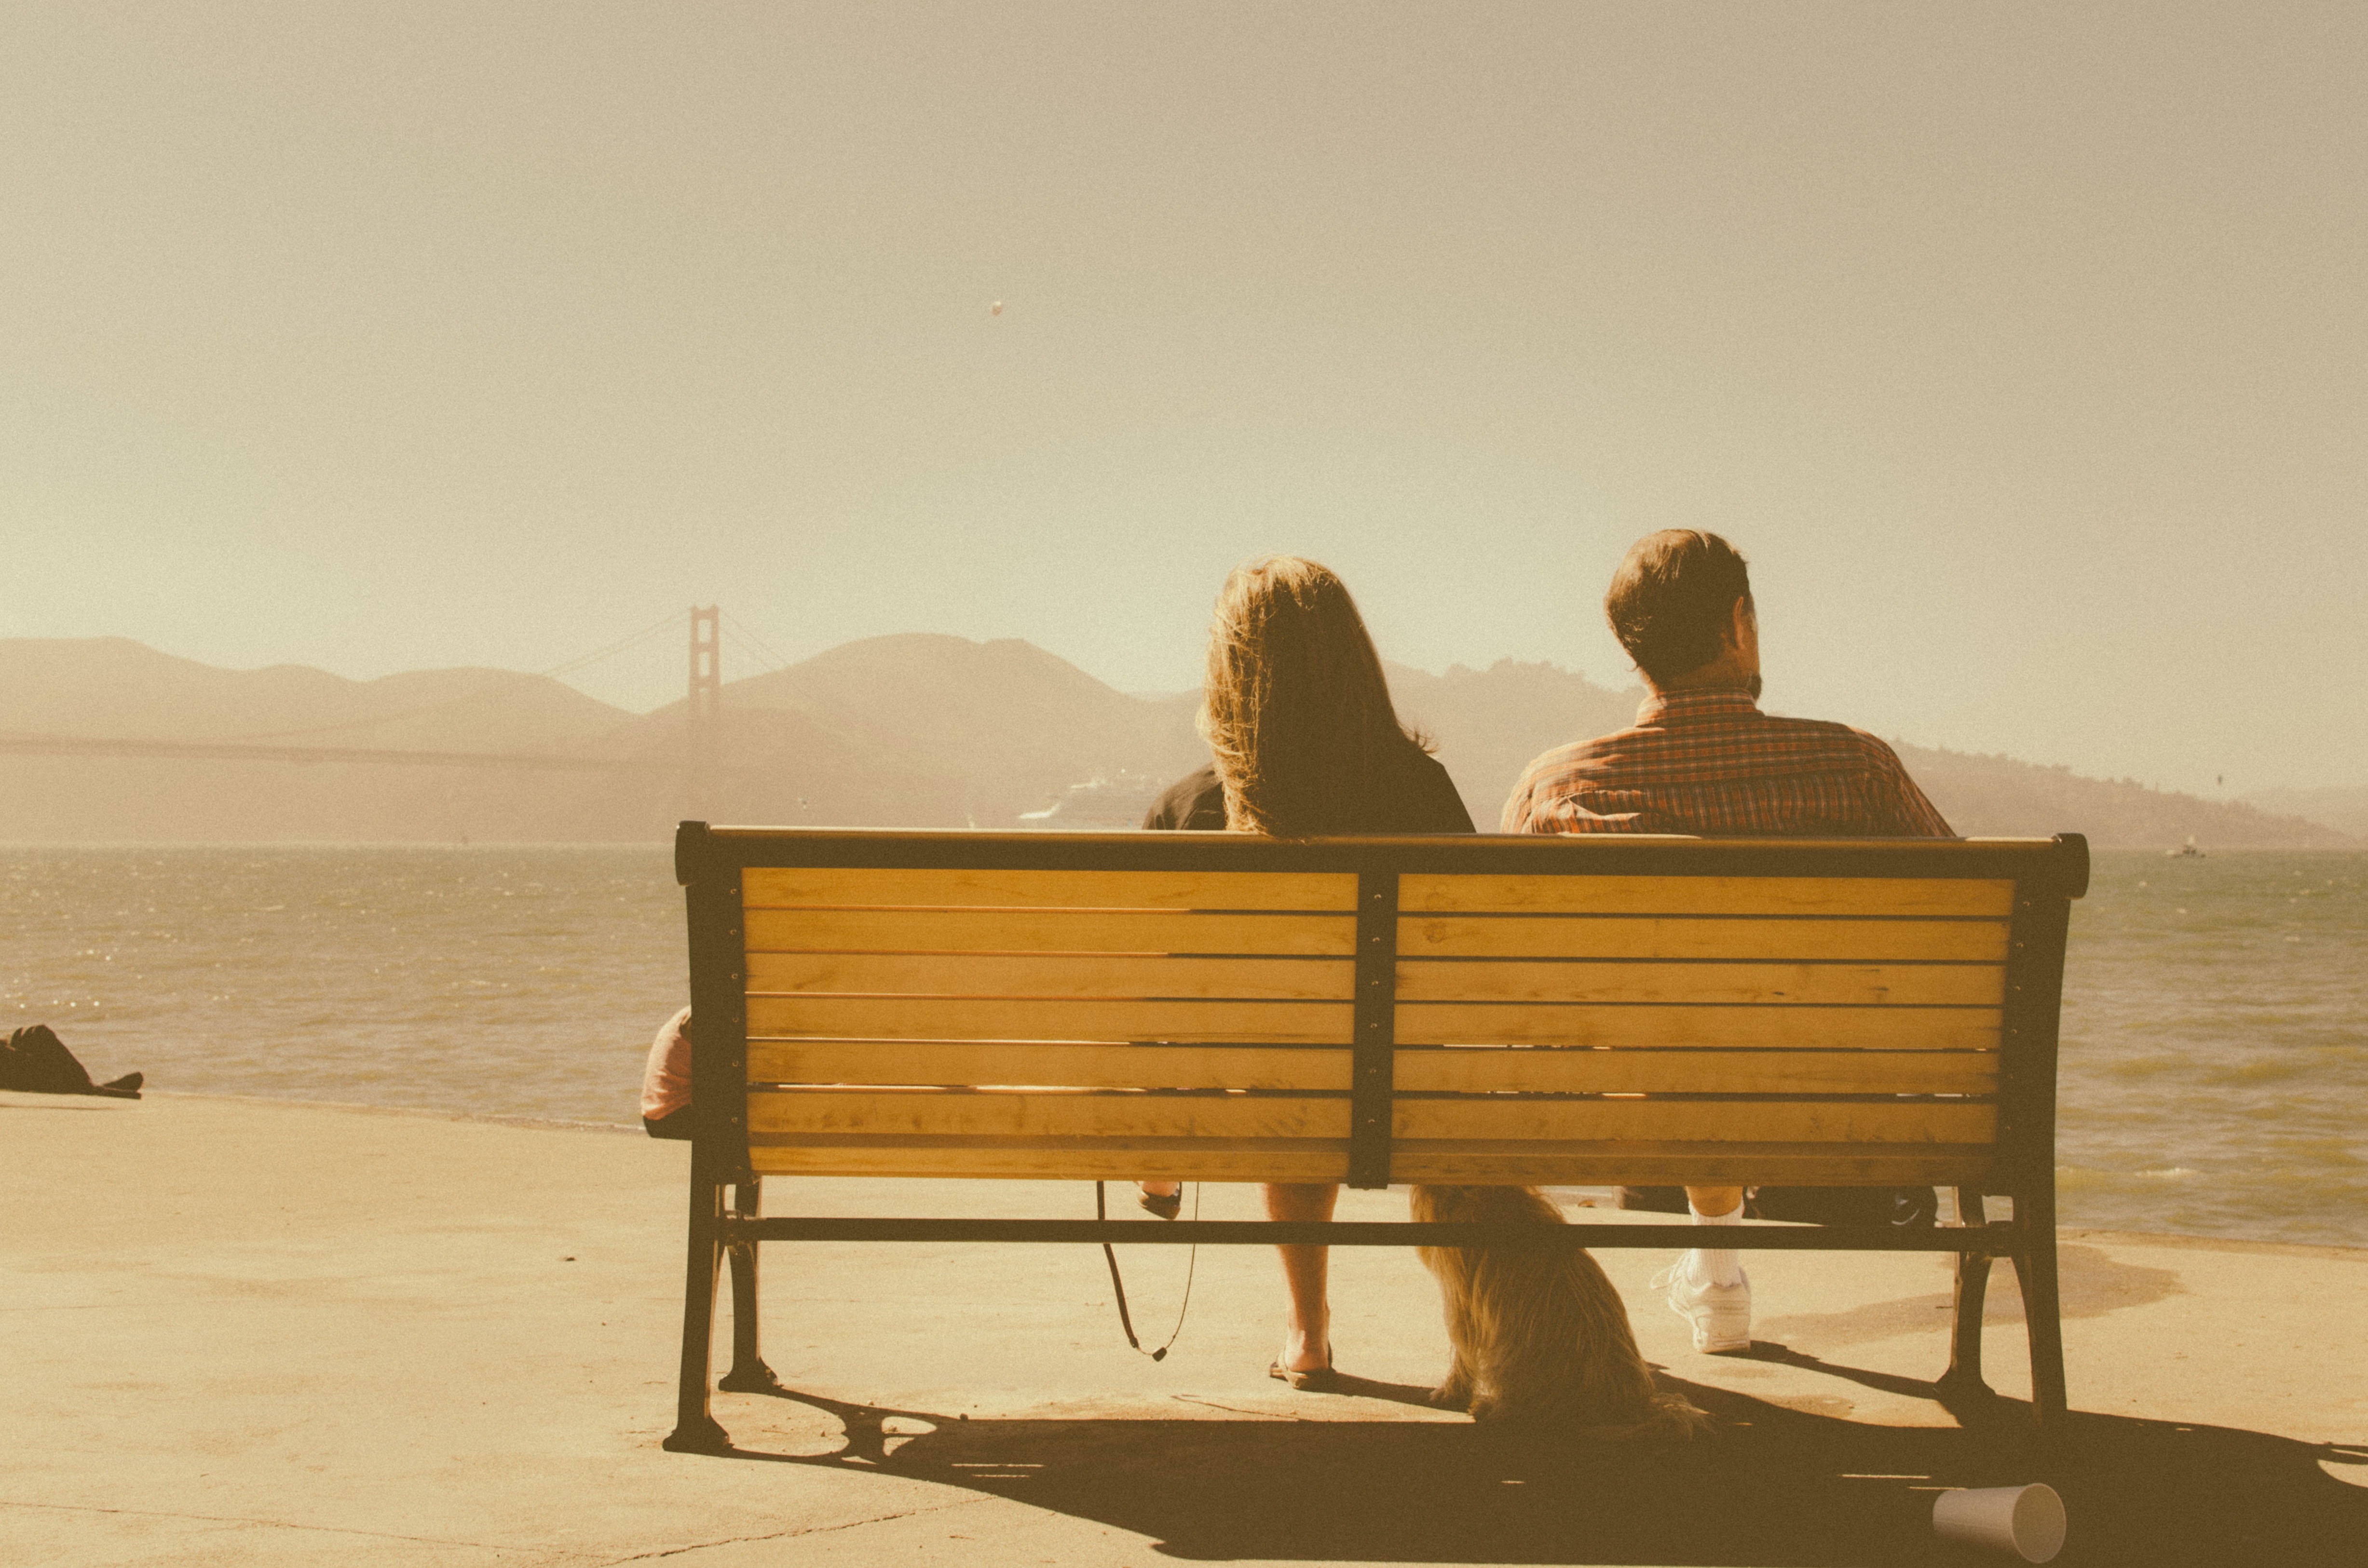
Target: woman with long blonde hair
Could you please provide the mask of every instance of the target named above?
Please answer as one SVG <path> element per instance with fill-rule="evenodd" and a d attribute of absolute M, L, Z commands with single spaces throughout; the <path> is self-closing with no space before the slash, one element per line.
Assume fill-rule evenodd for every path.
<path fill-rule="evenodd" d="M 1352 599 L 1338 576 L 1317 563 L 1293 556 L 1269 556 L 1248 562 L 1230 574 L 1217 600 L 1198 726 L 1212 748 L 1212 763 L 1170 788 L 1146 816 L 1144 828 L 1222 830 L 1286 835 L 1473 832 L 1473 824 L 1452 782 L 1423 740 L 1398 722 L 1378 655 Z M 1334 1380 L 1328 1329 L 1326 1247 L 1279 1246 L 1290 1304 L 1283 1350 L 1269 1373 L 1299 1388 L 1328 1386 Z M 1337 1184 L 1267 1184 L 1263 1192 L 1270 1219 L 1328 1221 L 1339 1195 Z M 1145 1182 L 1141 1201 L 1153 1212 L 1172 1219 L 1179 1210 L 1179 1183 Z"/>

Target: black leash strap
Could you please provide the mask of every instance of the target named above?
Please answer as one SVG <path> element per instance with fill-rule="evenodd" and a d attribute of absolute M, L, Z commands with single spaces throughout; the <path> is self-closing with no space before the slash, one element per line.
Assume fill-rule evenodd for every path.
<path fill-rule="evenodd" d="M 1197 1242 L 1190 1246 L 1187 1281 L 1178 1317 L 1166 1344 L 1154 1350 L 1144 1352 L 1133 1327 L 1124 1288 L 1111 1243 L 1101 1244 L 1111 1278 L 1121 1324 L 1131 1348 L 1147 1355 L 1156 1362 L 1162 1361 L 1180 1334 L 1197 1270 Z M 1107 1220 L 1105 1182 L 1096 1181 L 1096 1219 Z M 1193 1219 L 1198 1220 L 1200 1185 L 1195 1182 Z"/>
<path fill-rule="evenodd" d="M 1102 1245 L 1112 1281 L 1121 1326 L 1131 1347 L 1140 1352 L 1141 1345 L 1133 1328 L 1122 1281 L 1111 1244 L 1106 1242 Z M 1105 1183 L 1096 1181 L 1096 1217 L 1098 1221 L 1106 1221 Z"/>

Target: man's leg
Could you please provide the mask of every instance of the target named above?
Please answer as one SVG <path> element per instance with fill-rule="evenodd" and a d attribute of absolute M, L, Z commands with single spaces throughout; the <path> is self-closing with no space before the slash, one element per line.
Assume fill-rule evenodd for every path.
<path fill-rule="evenodd" d="M 1690 1210 L 1697 1225 L 1738 1225 L 1742 1222 L 1745 1190 L 1742 1187 L 1691 1187 L 1686 1188 Z M 1690 1256 L 1693 1272 L 1706 1282 L 1724 1286 L 1739 1282 L 1744 1278 L 1738 1250 L 1698 1248 Z"/>
<path fill-rule="evenodd" d="M 1738 1250 L 1730 1248 L 1695 1248 L 1683 1255 L 1676 1264 L 1656 1278 L 1655 1286 L 1667 1286 L 1669 1307 L 1691 1324 L 1694 1349 L 1712 1354 L 1749 1348 L 1750 1294 Z M 1743 1216 L 1744 1190 L 1741 1187 L 1688 1187 L 1689 1207 L 1698 1226 L 1740 1225 Z"/>
<path fill-rule="evenodd" d="M 1287 1371 L 1309 1371 L 1330 1367 L 1327 1299 L 1328 1249 L 1319 1245 L 1278 1245 L 1289 1297 L 1285 1344 L 1278 1364 Z M 1337 1185 L 1269 1184 L 1263 1187 L 1269 1219 L 1277 1221 L 1326 1221 L 1332 1218 L 1340 1188 Z"/>

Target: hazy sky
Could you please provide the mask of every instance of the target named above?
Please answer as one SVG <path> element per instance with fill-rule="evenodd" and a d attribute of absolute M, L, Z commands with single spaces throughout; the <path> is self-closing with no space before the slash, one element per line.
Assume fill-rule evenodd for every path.
<path fill-rule="evenodd" d="M 1309 553 L 1343 572 L 1389 657 L 1433 669 L 1512 655 L 1628 679 L 1599 600 L 1626 543 L 1665 525 L 1723 530 L 1754 560 L 1772 709 L 2188 789 L 2368 782 L 2368 6 L 803 6 L 18 4 L 0 38 L 0 635 L 124 635 L 217 665 L 313 664 L 356 676 L 462 663 L 541 670 L 699 601 L 717 600 L 786 657 L 888 631 L 1028 638 L 1126 690 L 1195 685 L 1209 600 L 1230 563 L 1267 549 Z M 642 707 L 680 692 L 672 642 L 580 676 L 594 694 Z"/>

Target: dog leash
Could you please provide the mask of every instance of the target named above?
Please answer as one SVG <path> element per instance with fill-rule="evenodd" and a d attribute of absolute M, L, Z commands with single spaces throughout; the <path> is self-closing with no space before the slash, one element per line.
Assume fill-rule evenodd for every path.
<path fill-rule="evenodd" d="M 1155 1350 L 1144 1352 L 1133 1327 L 1126 1296 L 1112 1244 L 1105 1242 L 1102 1246 L 1112 1281 L 1121 1324 L 1131 1347 L 1156 1362 L 1163 1360 L 1180 1333 L 1189 1303 L 1197 1266 L 1197 1242 L 1190 1245 L 1186 1285 L 1178 1317 L 1167 1342 Z M 1104 1182 L 1096 1181 L 1096 1220 L 1107 1220 Z M 1194 1183 L 1193 1221 L 1198 1221 L 1201 1184 Z"/>

